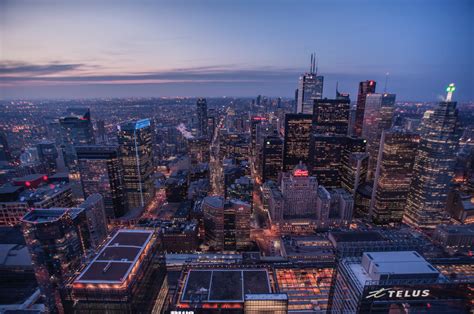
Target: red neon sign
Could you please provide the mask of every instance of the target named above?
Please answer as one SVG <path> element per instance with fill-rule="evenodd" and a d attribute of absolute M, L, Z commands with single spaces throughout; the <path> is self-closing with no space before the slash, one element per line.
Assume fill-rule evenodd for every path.
<path fill-rule="evenodd" d="M 305 177 L 309 175 L 309 172 L 306 170 L 296 169 L 294 172 L 294 176 L 301 177 Z"/>

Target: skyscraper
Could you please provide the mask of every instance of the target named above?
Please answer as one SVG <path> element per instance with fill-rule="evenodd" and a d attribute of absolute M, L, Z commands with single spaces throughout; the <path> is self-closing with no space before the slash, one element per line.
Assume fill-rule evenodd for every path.
<path fill-rule="evenodd" d="M 99 247 L 106 238 L 107 236 L 107 223 L 104 206 L 104 199 L 101 195 L 96 193 L 89 196 L 87 198 L 83 203 L 79 205 L 79 208 L 83 208 L 87 222 L 88 233 L 90 237 L 91 248 L 95 249 Z"/>
<path fill-rule="evenodd" d="M 75 270 L 80 266 L 81 258 L 85 252 L 81 235 L 84 225 L 79 226 L 76 220 L 77 209 L 53 208 L 48 209 L 34 209 L 27 213 L 22 220 L 24 237 L 30 253 L 35 274 L 41 293 L 44 297 L 44 301 L 50 313 L 64 313 L 63 309 L 64 287 L 68 279 L 71 278 Z"/>
<path fill-rule="evenodd" d="M 0 161 L 9 161 L 11 157 L 7 138 L 5 133 L 1 132 L 0 133 Z"/>
<path fill-rule="evenodd" d="M 276 182 L 278 179 L 279 174 L 282 170 L 283 162 L 283 141 L 281 137 L 274 135 L 276 136 L 269 136 L 265 137 L 263 144 L 262 161 L 262 179 L 264 182 L 268 180 L 273 180 Z"/>
<path fill-rule="evenodd" d="M 358 93 L 357 104 L 355 119 L 354 130 L 353 135 L 358 136 L 362 136 L 362 130 L 364 117 L 366 98 L 367 94 L 371 93 L 375 93 L 376 82 L 372 80 L 360 82 L 359 87 Z"/>
<path fill-rule="evenodd" d="M 373 94 L 367 94 L 366 99 L 365 110 L 362 131 L 362 135 L 367 141 L 367 150 L 369 154 L 369 160 L 368 177 L 372 180 L 374 175 L 377 161 L 380 138 L 383 130 L 387 130 L 391 127 L 395 102 L 395 94 L 387 94 L 389 93 L 379 94 L 375 93 Z"/>
<path fill-rule="evenodd" d="M 93 132 L 93 128 L 91 120 L 90 110 L 87 108 L 69 108 L 65 116 L 59 119 L 61 134 L 64 159 L 69 169 L 74 168 L 76 164 L 76 154 L 74 146 L 79 145 L 88 145 L 95 144 L 95 140 Z"/>
<path fill-rule="evenodd" d="M 207 107 L 207 103 L 205 98 L 198 98 L 197 101 L 197 109 L 198 129 L 198 135 L 200 136 L 207 137 L 208 135 L 208 118 Z"/>
<path fill-rule="evenodd" d="M 345 149 L 342 156 L 341 167 L 341 183 L 342 187 L 348 191 L 355 199 L 356 191 L 359 186 L 367 181 L 368 158 L 368 154 L 363 152 L 352 152 Z"/>
<path fill-rule="evenodd" d="M 248 203 L 233 199 L 224 204 L 224 250 L 228 250 L 232 251 L 239 250 L 243 250 L 250 247 L 250 227 L 251 207 Z"/>
<path fill-rule="evenodd" d="M 124 123 L 119 126 L 118 141 L 120 146 L 119 151 L 119 155 L 121 159 L 124 173 L 124 185 L 129 208 L 130 209 L 138 208 L 142 209 L 148 205 L 154 195 L 153 168 L 152 133 L 153 133 L 149 119 L 141 119 L 143 120 L 132 121 Z"/>
<path fill-rule="evenodd" d="M 322 99 L 324 78 L 325 77 L 317 75 L 317 71 L 316 58 L 315 54 L 311 54 L 311 60 L 310 71 L 302 75 L 299 79 L 297 97 L 297 113 L 312 114 L 313 110 L 313 101 L 316 99 Z"/>
<path fill-rule="evenodd" d="M 347 135 L 348 133 L 350 106 L 350 101 L 348 98 L 330 99 L 324 98 L 326 99 L 318 99 L 314 100 L 313 121 L 313 129 L 315 134 L 334 135 Z"/>
<path fill-rule="evenodd" d="M 309 160 L 310 141 L 312 126 L 312 114 L 286 114 L 285 117 L 284 151 L 283 156 L 283 171 L 286 172 L 291 171 L 301 162 L 308 164 Z"/>
<path fill-rule="evenodd" d="M 126 197 L 124 189 L 124 174 L 119 156 L 118 147 L 114 146 L 94 145 L 76 147 L 78 162 L 78 168 L 81 175 L 81 180 L 85 198 L 96 193 L 101 194 L 104 199 L 105 212 L 108 218 L 114 218 L 122 216 L 127 212 L 127 208 Z"/>
<path fill-rule="evenodd" d="M 345 155 L 349 156 L 352 153 L 365 152 L 366 146 L 366 141 L 361 138 L 352 137 L 340 135 L 335 135 L 313 134 L 311 138 L 310 149 L 310 156 L 311 174 L 316 176 L 320 184 L 327 188 L 335 188 L 342 187 L 341 180 L 342 162 Z"/>
<path fill-rule="evenodd" d="M 57 167 L 58 152 L 55 143 L 52 141 L 42 141 L 36 145 L 37 150 L 39 159 L 45 166 L 48 172 L 48 174 L 50 174 L 56 171 Z"/>
<path fill-rule="evenodd" d="M 454 169 L 456 160 L 454 152 L 457 150 L 457 134 L 458 120 L 457 122 L 458 111 L 456 108 L 456 102 L 451 101 L 452 92 L 448 86 L 448 95 L 447 100 L 439 103 L 435 109 L 426 111 L 423 117 L 421 128 L 421 136 L 418 151 L 415 160 L 413 178 L 409 192 L 407 202 L 407 208 L 403 220 L 411 226 L 424 229 L 433 229 L 445 220 L 446 216 L 445 208 L 449 189 L 448 188 L 451 181 L 454 176 Z"/>
<path fill-rule="evenodd" d="M 371 211 L 372 221 L 377 224 L 401 223 L 403 214 L 406 204 L 406 200 L 412 179 L 413 165 L 417 149 L 419 138 L 418 134 L 396 129 L 391 130 L 382 132 L 375 176 L 374 188 L 372 192 Z"/>

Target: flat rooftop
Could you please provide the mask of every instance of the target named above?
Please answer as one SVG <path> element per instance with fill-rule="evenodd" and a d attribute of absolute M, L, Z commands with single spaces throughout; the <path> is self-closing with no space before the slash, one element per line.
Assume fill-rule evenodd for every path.
<path fill-rule="evenodd" d="M 346 231 L 342 232 L 330 232 L 330 239 L 332 238 L 336 242 L 359 242 L 376 241 L 380 241 L 384 240 L 384 239 L 380 233 L 375 231 Z"/>
<path fill-rule="evenodd" d="M 30 211 L 24 216 L 22 220 L 29 223 L 42 223 L 56 221 L 68 212 L 68 209 L 64 208 L 50 208 L 48 209 L 34 209 Z"/>
<path fill-rule="evenodd" d="M 126 280 L 130 274 L 132 269 L 137 263 L 138 259 L 145 249 L 152 237 L 153 231 L 149 230 L 131 229 L 121 229 L 111 238 L 107 244 L 102 247 L 102 248 L 93 260 L 82 272 L 75 280 L 74 283 L 92 283 L 96 284 L 103 283 L 121 283 Z"/>
<path fill-rule="evenodd" d="M 391 276 L 394 279 L 437 279 L 440 272 L 415 251 L 398 251 L 396 252 L 364 252 L 362 258 L 361 262 L 351 262 L 346 264 L 357 280 L 361 289 L 365 286 L 367 281 L 389 280 Z"/>
<path fill-rule="evenodd" d="M 225 302 L 234 302 L 238 303 L 243 302 L 246 294 L 271 294 L 270 284 L 267 271 L 263 269 L 242 269 L 228 270 L 214 269 L 212 270 L 190 270 L 187 276 L 186 281 L 181 298 L 181 302 L 210 302 L 214 303 Z"/>

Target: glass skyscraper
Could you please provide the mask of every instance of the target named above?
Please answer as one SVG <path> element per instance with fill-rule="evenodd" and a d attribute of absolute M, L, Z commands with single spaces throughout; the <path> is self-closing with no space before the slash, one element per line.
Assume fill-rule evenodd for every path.
<path fill-rule="evenodd" d="M 138 208 L 142 209 L 146 207 L 154 196 L 153 169 L 152 134 L 153 134 L 149 118 L 136 121 L 132 121 L 121 124 L 119 127 L 118 141 L 120 146 L 119 153 L 122 163 L 124 174 L 124 185 L 128 203 L 129 209 L 133 209 Z"/>
<path fill-rule="evenodd" d="M 456 160 L 455 152 L 457 148 L 457 143 L 458 111 L 456 108 L 456 102 L 450 101 L 444 101 L 439 103 L 435 109 L 426 111 L 422 120 L 421 129 L 421 135 L 419 147 L 415 160 L 413 178 L 407 200 L 407 208 L 403 220 L 412 227 L 426 229 L 433 229 L 442 222 L 446 221 L 447 215 L 445 211 L 449 188 L 449 184 L 454 176 L 454 171 Z"/>
<path fill-rule="evenodd" d="M 80 146 L 76 147 L 78 159 L 78 167 L 80 172 L 83 191 L 86 198 L 93 194 L 98 193 L 102 195 L 104 199 L 104 203 L 106 214 L 108 218 L 114 218 L 122 216 L 127 212 L 127 205 L 124 188 L 124 174 L 119 156 L 118 147 L 114 146 L 92 145 L 87 146 Z"/>

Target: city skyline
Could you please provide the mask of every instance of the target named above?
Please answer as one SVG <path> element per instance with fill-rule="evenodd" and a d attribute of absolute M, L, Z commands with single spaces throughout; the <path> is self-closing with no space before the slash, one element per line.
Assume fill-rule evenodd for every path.
<path fill-rule="evenodd" d="M 2 42 L 0 66 L 0 98 L 59 98 L 204 96 L 209 97 L 231 96 L 240 97 L 259 95 L 293 97 L 298 77 L 310 69 L 309 55 L 316 51 L 319 73 L 325 77 L 324 97 L 333 98 L 337 81 L 340 91 L 348 92 L 355 101 L 358 81 L 373 80 L 379 82 L 379 91 L 383 90 L 386 73 L 390 73 L 387 90 L 397 94 L 399 100 L 415 101 L 436 100 L 441 96 L 440 92 L 448 83 L 455 82 L 458 88 L 457 101 L 472 101 L 474 97 L 472 89 L 474 68 L 472 22 L 473 2 L 460 0 L 450 3 L 448 9 L 443 1 L 399 1 L 395 2 L 363 1 L 361 5 L 352 1 L 250 2 L 185 1 L 163 2 L 134 1 L 102 2 L 45 1 L 39 2 L 1 0 L 0 38 Z"/>

